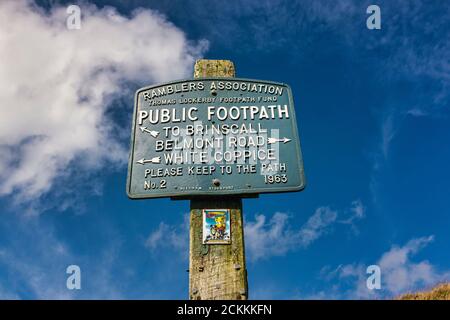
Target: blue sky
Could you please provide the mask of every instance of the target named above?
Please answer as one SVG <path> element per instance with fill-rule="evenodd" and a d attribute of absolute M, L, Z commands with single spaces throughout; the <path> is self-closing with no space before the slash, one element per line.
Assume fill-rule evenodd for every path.
<path fill-rule="evenodd" d="M 195 58 L 230 59 L 235 63 L 238 77 L 287 82 L 293 91 L 308 187 L 301 193 L 266 195 L 244 201 L 250 299 L 339 299 L 391 297 L 406 291 L 426 288 L 450 278 L 450 198 L 450 147 L 449 91 L 450 87 L 449 3 L 442 1 L 213 1 L 110 1 L 78 2 L 83 16 L 80 30 L 65 29 L 67 1 L 3 1 L 0 5 L 0 106 L 0 298 L 25 299 L 61 298 L 184 299 L 188 297 L 188 201 L 154 200 L 135 201 L 127 199 L 125 188 L 133 96 L 137 88 L 162 82 L 191 77 Z M 66 288 L 66 267 L 72 264 L 80 265 L 83 289 L 71 291 Z M 381 290 L 370 291 L 366 287 L 366 267 L 375 264 L 381 267 Z M 381 30 L 366 29 L 366 7 L 376 3 L 381 9 Z"/>

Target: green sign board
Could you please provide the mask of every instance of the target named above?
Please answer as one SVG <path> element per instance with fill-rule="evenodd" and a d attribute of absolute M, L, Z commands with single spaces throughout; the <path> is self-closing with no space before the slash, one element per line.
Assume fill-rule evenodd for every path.
<path fill-rule="evenodd" d="M 271 192 L 299 191 L 305 187 L 304 173 L 292 94 L 289 86 L 279 83 L 255 80 L 234 78 L 202 78 L 173 82 L 160 85 L 142 88 L 136 92 L 127 183 L 127 193 L 130 198 L 183 197 L 213 195 L 246 195 Z"/>

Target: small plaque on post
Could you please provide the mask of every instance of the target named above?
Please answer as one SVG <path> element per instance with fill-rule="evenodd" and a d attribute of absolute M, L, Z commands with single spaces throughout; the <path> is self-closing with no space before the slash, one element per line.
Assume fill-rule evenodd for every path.
<path fill-rule="evenodd" d="M 230 214 L 230 209 L 203 209 L 203 244 L 231 244 Z"/>

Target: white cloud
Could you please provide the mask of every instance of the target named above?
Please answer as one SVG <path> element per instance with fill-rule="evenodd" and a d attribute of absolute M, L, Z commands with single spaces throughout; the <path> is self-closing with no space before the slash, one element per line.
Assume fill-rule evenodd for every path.
<path fill-rule="evenodd" d="M 152 254 L 157 254 L 163 250 L 170 249 L 175 251 L 179 253 L 180 257 L 184 258 L 188 258 L 189 242 L 189 214 L 185 214 L 182 223 L 178 225 L 170 225 L 163 222 L 160 223 L 157 229 L 152 231 L 148 236 L 145 242 L 145 245 L 149 250 Z"/>
<path fill-rule="evenodd" d="M 337 217 L 337 211 L 333 211 L 328 207 L 319 207 L 315 212 L 301 228 L 298 234 L 298 240 L 302 247 L 306 247 L 316 240 L 326 232 L 326 228 L 333 223 L 334 223 Z"/>
<path fill-rule="evenodd" d="M 385 13 L 389 12 L 389 28 L 382 27 L 381 33 L 371 32 L 361 29 L 357 33 L 358 37 L 353 34 L 353 38 L 362 40 L 373 53 L 390 52 L 384 59 L 379 59 L 379 63 L 372 64 L 376 81 L 389 87 L 394 94 L 385 96 L 383 104 L 379 104 L 381 114 L 379 143 L 374 151 L 373 168 L 370 185 L 373 201 L 377 202 L 379 195 L 383 191 L 380 187 L 381 172 L 388 158 L 393 139 L 402 128 L 402 123 L 406 120 L 410 120 L 410 116 L 416 117 L 429 116 L 436 118 L 448 114 L 449 107 L 450 79 L 450 64 L 447 58 L 450 54 L 450 42 L 446 40 L 450 35 L 450 30 L 447 26 L 450 11 L 448 6 L 437 7 L 428 1 L 419 0 L 412 2 L 397 2 L 391 1 L 381 4 L 382 20 L 386 17 Z M 429 23 L 431 16 L 434 23 Z"/>
<path fill-rule="evenodd" d="M 322 278 L 328 281 L 337 279 L 338 283 L 333 286 L 336 292 L 330 293 L 333 295 L 339 292 L 339 298 L 345 298 L 362 299 L 371 298 L 392 297 L 409 291 L 413 291 L 432 286 L 441 281 L 448 281 L 450 278 L 450 271 L 440 271 L 432 264 L 428 261 L 415 261 L 411 258 L 434 240 L 434 236 L 416 238 L 409 241 L 403 246 L 394 245 L 391 249 L 384 253 L 375 264 L 379 266 L 381 270 L 381 291 L 367 289 L 366 282 L 368 276 L 366 273 L 366 265 L 360 263 L 344 265 L 340 265 L 332 271 L 329 267 L 323 268 L 321 272 Z M 345 280 L 351 280 L 350 289 L 344 289 Z"/>
<path fill-rule="evenodd" d="M 424 286 L 434 284 L 442 278 L 442 274 L 439 274 L 431 264 L 427 261 L 422 261 L 415 263 L 410 260 L 412 256 L 432 242 L 434 238 L 433 236 L 411 239 L 409 242 L 402 247 L 397 246 L 393 246 L 388 252 L 384 253 L 378 262 L 384 276 L 383 282 L 385 289 L 392 293 L 397 294 L 416 287 L 419 285 Z"/>
<path fill-rule="evenodd" d="M 350 211 L 352 214 L 352 216 L 347 219 L 346 222 L 349 223 L 350 223 L 357 219 L 361 219 L 365 217 L 365 213 L 366 209 L 361 200 L 358 199 L 358 200 L 353 201 L 351 204 Z"/>
<path fill-rule="evenodd" d="M 343 209 L 343 215 L 350 211 L 351 215 L 342 221 L 338 221 L 338 211 L 334 210 L 327 206 L 319 207 L 315 211 L 299 229 L 292 228 L 289 219 L 291 218 L 287 213 L 277 212 L 269 219 L 264 215 L 260 214 L 255 216 L 253 221 L 246 220 L 244 230 L 246 253 L 248 259 L 254 261 L 261 259 L 265 259 L 275 256 L 281 256 L 292 250 L 308 247 L 315 241 L 330 231 L 331 226 L 336 222 L 343 224 L 347 224 L 355 227 L 355 220 L 364 218 L 365 208 L 360 200 L 355 200 L 348 209 Z M 187 258 L 189 242 L 189 214 L 186 214 L 182 223 L 173 225 L 161 222 L 158 227 L 149 234 L 145 241 L 145 245 L 152 254 L 156 255 L 161 252 L 169 249 L 179 253 L 183 258 Z"/>
<path fill-rule="evenodd" d="M 254 261 L 259 259 L 282 255 L 291 250 L 298 248 L 305 248 L 320 237 L 327 232 L 327 228 L 336 220 L 337 212 L 327 207 L 319 207 L 315 212 L 299 230 L 295 230 L 291 228 L 288 222 L 289 216 L 284 213 L 277 212 L 266 222 L 266 216 L 262 215 L 255 215 L 255 221 L 246 221 L 245 230 L 244 230 L 246 250 L 250 259 Z"/>
<path fill-rule="evenodd" d="M 250 259 L 254 261 L 271 257 L 283 255 L 289 251 L 301 248 L 306 248 L 318 239 L 327 233 L 334 223 L 350 225 L 354 231 L 357 231 L 355 221 L 365 218 L 365 208 L 361 200 L 354 200 L 349 208 L 344 209 L 341 213 L 326 206 L 317 208 L 312 216 L 297 230 L 291 227 L 289 222 L 290 216 L 285 213 L 277 212 L 268 220 L 265 215 L 255 215 L 255 221 L 246 221 L 245 230 L 245 243 L 247 252 Z M 338 214 L 342 216 L 342 220 L 338 220 Z"/>
<path fill-rule="evenodd" d="M 247 256 L 252 260 L 256 260 L 260 258 L 266 258 L 275 255 L 282 255 L 292 247 L 293 237 L 291 230 L 287 229 L 287 221 L 289 218 L 287 214 L 278 212 L 277 211 L 266 224 L 266 215 L 255 215 L 255 221 L 246 221 L 244 233 Z"/>
<path fill-rule="evenodd" d="M 381 148 L 384 159 L 387 159 L 390 145 L 391 142 L 395 136 L 394 126 L 393 115 L 389 115 L 383 122 L 382 125 L 382 135 Z"/>
<path fill-rule="evenodd" d="M 295 231 L 288 224 L 289 216 L 284 213 L 277 212 L 266 222 L 266 215 L 255 215 L 255 221 L 246 221 L 244 230 L 246 251 L 247 256 L 252 260 L 256 260 L 284 254 L 288 251 L 300 247 L 306 247 L 326 232 L 326 227 L 336 220 L 336 212 L 327 207 L 320 207 L 316 211 L 300 229 Z M 189 216 L 185 214 L 184 222 L 178 225 L 173 225 L 161 222 L 158 227 L 149 234 L 144 244 L 152 254 L 157 254 L 168 249 L 178 252 L 181 256 L 185 258 L 188 251 L 189 241 Z"/>
<path fill-rule="evenodd" d="M 359 233 L 355 221 L 360 220 L 364 218 L 366 213 L 366 208 L 363 204 L 361 200 L 357 199 L 359 200 L 352 201 L 350 208 L 347 210 L 348 212 L 347 216 L 340 220 L 339 222 L 343 224 L 347 224 L 351 226 L 352 229 L 355 233 Z"/>
<path fill-rule="evenodd" d="M 57 236 L 57 232 L 52 225 L 39 219 L 8 219 L 8 223 L 14 222 L 15 227 L 14 232 L 3 234 L 6 246 L 0 249 L 0 265 L 4 275 L 11 274 L 15 276 L 0 278 L 0 299 L 98 299 L 119 299 L 123 297 L 119 288 L 121 284 L 117 282 L 118 272 L 114 269 L 120 263 L 117 258 L 121 242 L 113 237 L 108 239 L 108 246 L 96 253 L 93 265 L 91 257 L 77 254 L 61 239 Z M 68 290 L 66 286 L 67 277 L 66 268 L 72 264 L 80 265 L 81 271 L 81 290 Z"/>
<path fill-rule="evenodd" d="M 372 197 L 374 203 L 378 202 L 379 185 L 380 183 L 379 175 L 382 171 L 389 157 L 389 151 L 391 147 L 392 142 L 397 132 L 395 112 L 391 111 L 386 115 L 382 118 L 380 129 L 380 141 L 377 145 L 372 155 L 372 169 L 370 177 L 370 181 L 369 186 Z"/>
<path fill-rule="evenodd" d="M 107 113 L 113 102 L 124 95 L 130 99 L 125 112 L 132 112 L 132 93 L 125 86 L 126 81 L 135 81 L 147 85 L 152 83 L 191 76 L 194 61 L 206 48 L 206 42 L 190 43 L 182 32 L 160 15 L 150 10 L 138 10 L 130 17 L 121 16 L 112 8 L 100 9 L 92 5 L 82 5 L 82 26 L 80 30 L 68 30 L 65 23 L 67 15 L 64 7 L 54 7 L 48 14 L 31 2 L 23 0 L 13 1 L 6 0 L 0 2 L 0 59 L 3 63 L 0 78 L 0 196 L 15 195 L 18 201 L 37 199 L 50 190 L 59 176 L 70 176 L 73 166 L 82 166 L 81 173 L 125 162 L 127 150 L 118 140 L 120 128 Z"/>
<path fill-rule="evenodd" d="M 409 115 L 416 117 L 420 117 L 428 115 L 428 113 L 423 110 L 419 108 L 415 107 L 416 108 L 412 108 L 407 111 L 406 114 Z"/>

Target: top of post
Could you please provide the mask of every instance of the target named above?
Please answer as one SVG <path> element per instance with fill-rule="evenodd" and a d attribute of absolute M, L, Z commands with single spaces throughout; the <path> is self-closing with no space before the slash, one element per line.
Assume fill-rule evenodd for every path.
<path fill-rule="evenodd" d="M 235 70 L 234 63 L 229 60 L 216 60 L 204 59 L 200 59 L 196 61 L 194 68 L 194 78 L 217 77 L 225 77 L 223 78 L 231 77 L 229 78 L 235 77 Z"/>

